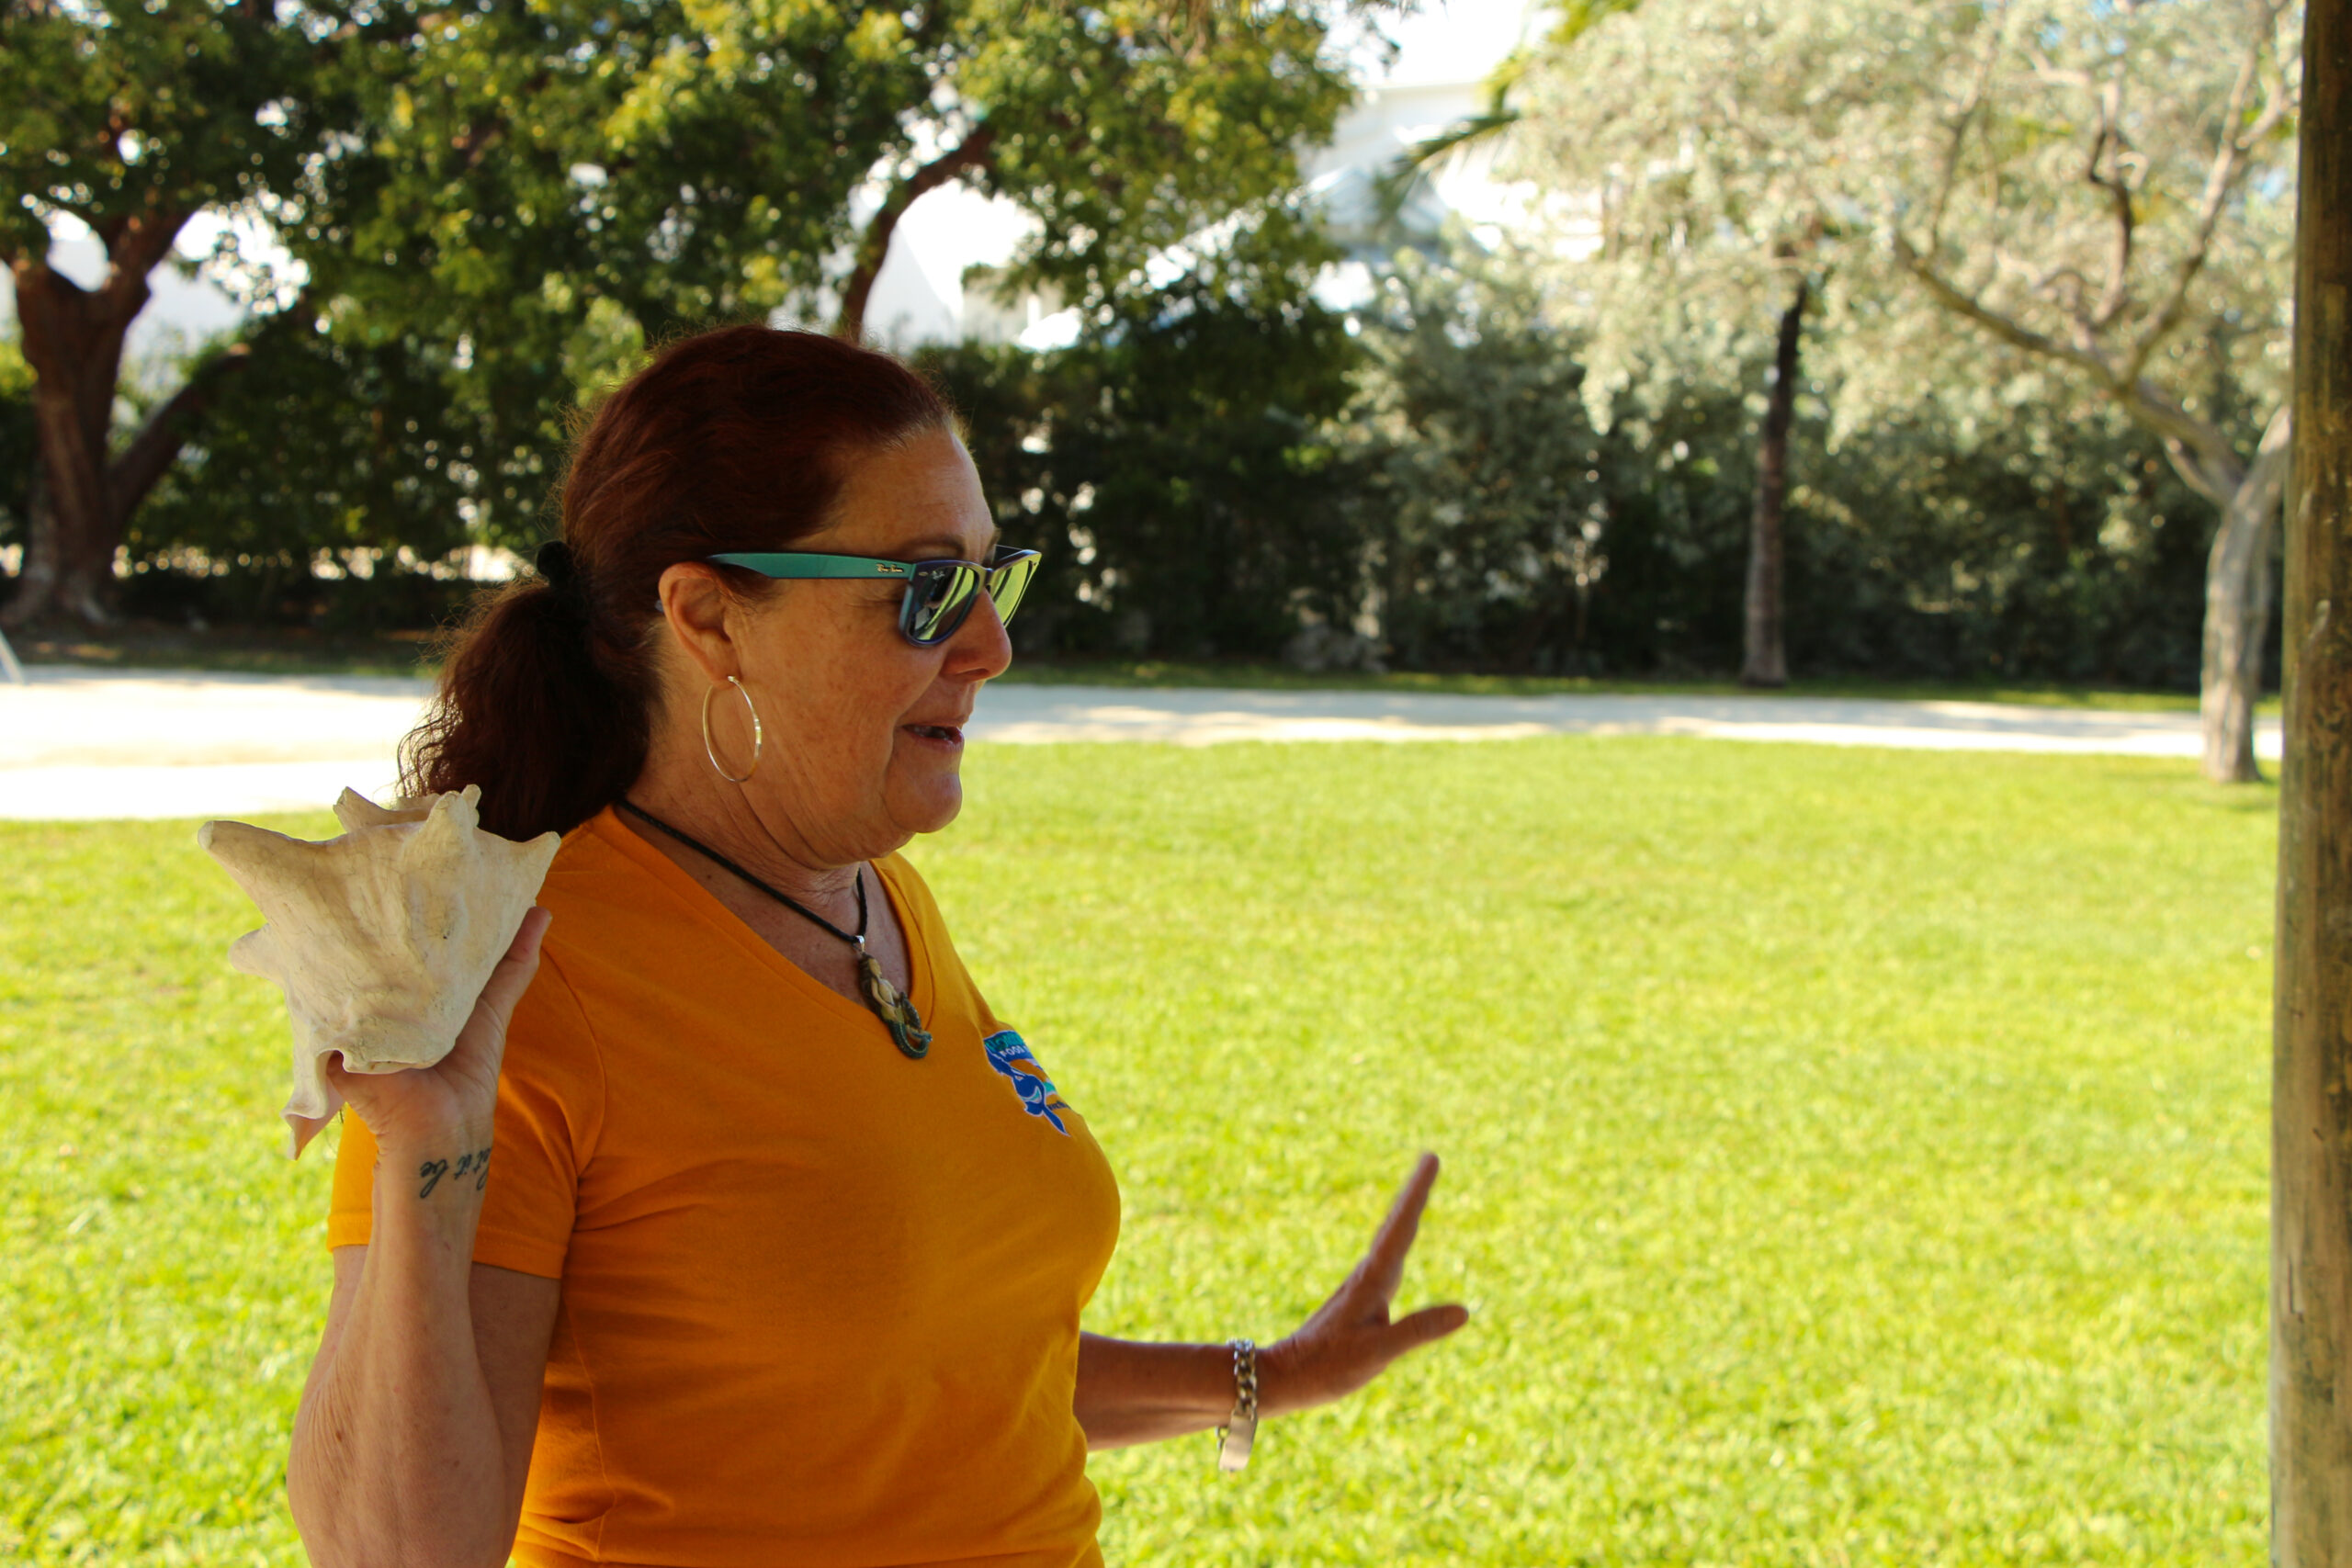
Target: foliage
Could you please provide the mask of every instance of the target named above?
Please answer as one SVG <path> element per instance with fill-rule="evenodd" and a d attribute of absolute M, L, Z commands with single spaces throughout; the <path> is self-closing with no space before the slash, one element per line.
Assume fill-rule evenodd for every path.
<path fill-rule="evenodd" d="M 126 611 L 163 618 L 266 624 L 295 618 L 366 626 L 382 618 L 398 626 L 429 624 L 454 611 L 468 584 L 436 585 L 428 570 L 468 545 L 472 486 L 481 467 L 480 427 L 453 411 L 446 358 L 434 344 L 391 338 L 370 346 L 289 320 L 264 337 L 249 367 L 225 385 L 180 462 L 135 521 L 129 542 L 135 573 L 123 586 Z M 342 615 L 324 614 L 335 590 L 355 574 L 370 582 Z M 334 576 L 315 578 L 320 563 Z"/>
<path fill-rule="evenodd" d="M 1607 431 L 1592 423 L 1580 395 L 1587 378 L 1583 341 L 1549 321 L 1534 291 L 1460 251 L 1461 270 L 1401 257 L 1362 330 L 1370 356 L 1353 416 L 1355 453 L 1367 476 L 1354 504 L 1371 540 L 1381 628 L 1399 663 L 1585 671 L 1716 666 L 1737 639 L 1737 575 L 1746 524 L 1744 408 L 1718 389 L 1647 382 L 1658 395 L 1645 420 Z"/>
<path fill-rule="evenodd" d="M 0 7 L 0 262 L 11 269 L 21 352 L 34 372 L 42 502 L 28 518 L 21 572 L 6 611 L 15 624 L 62 612 L 94 624 L 111 619 L 112 573 L 128 520 L 175 456 L 182 432 L 219 378 L 243 363 L 236 352 L 213 355 L 126 440 L 114 429 L 125 335 L 150 298 L 150 281 L 201 209 L 249 214 L 349 130 L 350 104 L 329 82 L 347 52 L 367 50 L 380 14 L 245 0 L 139 5 L 113 0 L 92 5 L 12 4 Z M 82 224 L 104 254 L 103 276 L 88 288 L 49 265 L 53 228 Z M 232 242 L 215 259 L 233 259 Z"/>
<path fill-rule="evenodd" d="M 165 239 L 200 208 L 233 209 L 288 186 L 347 106 L 321 76 L 345 25 L 362 33 L 379 24 L 359 19 L 364 8 L 330 4 L 257 5 L 245 0 L 157 5 L 115 2 L 88 5 L 11 4 L 0 9 L 0 260 L 48 255 L 51 214 L 71 214 L 104 236 L 127 225 L 168 225 Z"/>
<path fill-rule="evenodd" d="M 1614 349 L 1640 344 L 1695 364 L 1718 356 L 1710 334 L 1759 333 L 1758 277 L 1810 254 L 1828 265 L 1824 307 L 1841 436 L 1930 384 L 1979 418 L 1999 408 L 2007 381 L 2041 373 L 2030 357 L 1996 355 L 1913 278 L 1905 256 L 1925 257 L 1966 295 L 2057 344 L 2115 337 L 2171 395 L 2246 439 L 2249 404 L 2275 402 L 2283 371 L 2286 245 L 2293 211 L 2291 84 L 2282 81 L 2293 14 L 2260 0 L 2116 6 L 2075 0 L 1883 6 L 1855 0 L 1649 0 L 1554 48 L 1517 80 L 1514 168 L 1558 194 L 1566 231 L 1594 222 L 1601 247 L 1592 262 L 1561 265 L 1599 341 L 1597 388 L 1621 388 Z M 2218 116 L 2234 103 L 2253 144 L 2207 213 Z M 1659 274 L 1688 280 L 1705 306 L 1695 313 L 1653 302 Z M 2119 253 L 2119 197 L 2130 237 Z"/>
<path fill-rule="evenodd" d="M 1833 446 L 1825 418 L 1803 428 L 1804 473 L 1819 476 L 1792 491 L 1791 656 L 1815 670 L 2115 682 L 2181 691 L 2196 689 L 2209 510 L 2165 460 L 2161 443 L 2110 407 L 2027 404 L 2007 419 L 1969 430 L 1931 399 L 1883 411 L 1878 422 Z"/>
<path fill-rule="evenodd" d="M 190 455 L 161 517 L 137 525 L 134 551 L 264 553 L 300 570 L 316 553 L 379 547 L 390 516 L 412 519 L 411 553 L 446 549 L 458 514 L 426 500 L 461 499 L 468 541 L 531 544 L 577 409 L 639 364 L 649 343 L 723 320 L 824 314 L 878 266 L 898 213 L 922 190 L 956 178 L 1023 206 L 1039 225 L 1007 275 L 1101 312 L 1150 255 L 1295 183 L 1297 148 L 1326 139 L 1349 87 L 1323 49 L 1331 10 L 1315 0 L 1193 19 L 1145 0 L 1081 6 L 1009 0 L 938 0 L 925 7 L 696 0 L 501 0 L 454 7 L 239 4 L 6 7 L 0 27 L 0 255 L 45 255 L 53 215 L 88 221 L 122 276 L 103 294 L 115 326 L 43 373 L 84 378 L 72 395 L 93 407 L 111 400 L 111 351 L 145 297 L 136 284 L 199 208 L 261 216 L 285 239 L 298 265 L 275 275 L 225 240 L 218 260 L 232 285 L 333 340 L 263 329 L 288 362 L 252 378 L 284 395 L 299 389 L 300 455 L 328 466 L 281 477 L 247 459 L 267 450 L 253 392 Z M 66 570 L 88 576 L 111 562 L 123 519 L 93 503 L 67 515 Z M 351 391 L 398 390 L 364 430 L 334 434 L 325 365 L 354 368 Z M 95 470 L 75 491 L 129 510 L 147 483 Z M 362 477 L 332 464 L 365 451 Z"/>
<path fill-rule="evenodd" d="M 1740 377 L 1706 369 L 1686 378 L 1679 357 L 1619 357 L 1626 380 L 1605 429 L 1592 423 L 1582 397 L 1587 344 L 1520 267 L 1457 248 L 1448 266 L 1402 260 L 1362 329 L 1369 357 L 1348 450 L 1363 478 L 1354 504 L 1380 563 L 1383 632 L 1405 666 L 1626 673 L 1720 671 L 1736 663 L 1753 450 L 1751 404 L 1724 389 Z M 1840 442 L 1829 418 L 1843 388 L 1817 375 L 1799 402 L 1790 551 L 1790 651 L 1801 672 L 2103 681 L 2177 687 L 2194 682 L 2202 565 L 2202 507 L 2163 462 L 2159 444 L 2107 409 L 2076 407 L 2046 386 L 1981 423 L 1960 418 L 1947 400 L 1916 392 Z"/>
<path fill-rule="evenodd" d="M 474 449 L 476 525 L 510 545 L 536 536 L 537 500 L 560 464 L 569 411 L 636 367 L 647 344 L 725 319 L 826 313 L 867 234 L 861 191 L 907 192 L 945 147 L 985 145 L 947 175 L 1012 200 L 1040 221 L 1010 276 L 1098 308 L 1155 252 L 1295 181 L 1296 148 L 1327 136 L 1347 88 L 1318 55 L 1327 18 L 1315 5 L 1265 6 L 1193 32 L 1151 5 L 1073 7 L 1016 0 L 944 0 L 924 8 L 648 1 L 617 10 L 603 4 L 495 5 L 447 13 L 395 53 L 371 56 L 356 89 L 368 108 L 368 135 L 322 160 L 281 219 L 337 338 L 362 347 L 400 340 L 446 355 L 457 428 L 442 438 Z"/>
<path fill-rule="evenodd" d="M 1566 739 L 1490 745 L 977 748 L 967 820 L 915 850 L 983 987 L 1099 1131 L 1125 1195 L 1122 1248 L 1088 1321 L 1102 1331 L 1203 1339 L 1280 1333 L 1348 1266 L 1416 1148 L 1449 1161 L 1405 1288 L 1408 1301 L 1467 1300 L 1473 1325 L 1342 1407 L 1270 1427 L 1241 1488 L 1215 1486 L 1203 1439 L 1094 1458 L 1110 1560 L 1128 1563 L 2255 1563 L 2263 1554 L 2267 996 L 2273 817 L 2268 796 L 2223 797 L 2177 763 Z M 326 1163 L 277 1156 L 285 1028 L 279 998 L 221 957 L 253 912 L 177 824 L 0 826 L 0 1556 L 36 1562 L 300 1562 L 282 1501 L 283 1447 L 326 1299 Z"/>
<path fill-rule="evenodd" d="M 1044 571 L 1016 631 L 1026 649 L 1200 655 L 1274 652 L 1297 627 L 1300 616 L 1342 621 L 1354 611 L 1361 558 L 1329 429 L 1348 403 L 1356 353 L 1341 320 L 1306 292 L 1326 245 L 1286 208 L 1257 212 L 1223 244 L 1159 288 L 1114 295 L 1103 322 L 1071 348 L 1042 355 L 975 345 L 930 352 L 922 359 L 962 410 L 980 471 L 1009 542 L 1046 551 Z"/>

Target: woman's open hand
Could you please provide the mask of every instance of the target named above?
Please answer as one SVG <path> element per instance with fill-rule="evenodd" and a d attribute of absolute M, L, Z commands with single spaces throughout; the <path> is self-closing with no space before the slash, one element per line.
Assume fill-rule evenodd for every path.
<path fill-rule="evenodd" d="M 345 1096 L 381 1146 L 441 1145 L 454 1134 L 477 1134 L 487 1144 L 493 1115 L 507 1028 L 514 1009 L 527 988 L 538 967 L 540 942 L 551 918 L 543 908 L 527 910 L 507 952 L 495 966 L 450 1053 L 435 1066 L 385 1074 L 359 1074 L 347 1070 L 337 1054 L 322 1064 L 327 1081 Z"/>
<path fill-rule="evenodd" d="M 1392 1321 L 1391 1305 L 1441 1164 L 1435 1154 L 1423 1154 L 1375 1235 L 1369 1251 L 1327 1302 L 1298 1330 L 1260 1354 L 1261 1410 L 1271 1416 L 1333 1402 L 1366 1385 L 1399 1356 L 1454 1333 L 1469 1320 L 1466 1308 L 1453 1303 L 1430 1306 Z"/>

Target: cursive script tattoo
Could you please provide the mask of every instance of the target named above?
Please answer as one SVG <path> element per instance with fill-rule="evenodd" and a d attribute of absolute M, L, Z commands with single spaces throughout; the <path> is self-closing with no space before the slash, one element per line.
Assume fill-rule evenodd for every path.
<path fill-rule="evenodd" d="M 454 1175 L 460 1179 L 467 1174 L 475 1174 L 474 1190 L 481 1192 L 486 1186 L 487 1169 L 492 1151 L 490 1145 L 476 1151 L 461 1155 L 456 1163 Z M 418 1192 L 419 1199 L 428 1199 L 444 1177 L 453 1174 L 451 1165 L 447 1159 L 426 1160 L 419 1166 L 417 1174 L 423 1184 Z"/>

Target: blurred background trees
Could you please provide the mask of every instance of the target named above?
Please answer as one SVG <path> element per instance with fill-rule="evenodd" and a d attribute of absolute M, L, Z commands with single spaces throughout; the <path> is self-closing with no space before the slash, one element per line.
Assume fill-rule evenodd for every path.
<path fill-rule="evenodd" d="M 171 463 L 219 378 L 243 363 L 243 344 L 201 357 L 177 390 L 118 434 L 117 399 L 126 333 L 150 298 L 149 275 L 170 256 L 182 232 L 202 209 L 254 202 L 297 179 L 304 161 L 342 129 L 348 107 L 329 80 L 337 53 L 351 41 L 346 17 L 246 1 L 206 6 L 118 6 L 108 13 L 17 0 L 0 10 L 0 260 L 8 265 L 40 466 L 23 487 L 23 560 L 6 617 L 17 622 L 55 608 L 89 619 L 104 619 L 116 558 L 131 514 Z M 105 275 L 88 288 L 49 265 L 52 220 L 74 220 L 104 247 Z"/>
<path fill-rule="evenodd" d="M 1825 389 L 1840 402 L 1839 429 L 1859 429 L 1929 385 L 1962 412 L 2002 380 L 2051 374 L 2109 404 L 2154 435 L 2182 482 L 2218 511 L 2204 597 L 2202 666 L 2209 776 L 2247 779 L 2289 435 L 2283 401 L 2300 8 L 2276 0 L 2111 6 L 2072 0 L 1962 1 L 1889 6 L 1839 0 L 1652 0 L 1541 56 L 1517 83 L 1520 170 L 1598 205 L 1599 252 L 1567 269 L 1589 296 L 1604 351 L 1668 336 L 1693 302 L 1707 323 L 1756 322 L 1779 305 L 1779 358 L 1785 367 L 1813 281 L 1824 282 Z M 1748 679 L 1770 679 L 1779 528 L 1771 501 L 1787 413 L 1781 374 L 1765 412 L 1749 595 Z"/>
<path fill-rule="evenodd" d="M 0 349 L 0 543 L 17 570 L 9 615 L 413 626 L 449 614 L 478 572 L 535 545 L 578 412 L 664 338 L 714 321 L 773 316 L 871 333 L 871 288 L 914 203 L 944 185 L 1004 198 L 1026 225 L 1009 259 L 967 289 L 1069 312 L 1058 345 L 967 341 L 915 350 L 956 399 L 1008 537 L 1048 552 L 1023 651 L 1601 674 L 1843 673 L 2191 685 L 2259 684 L 2271 549 L 2261 483 L 2282 450 L 2283 215 L 2291 212 L 2292 10 L 2260 0 L 1871 7 L 1848 0 L 1582 4 L 1498 77 L 1495 112 L 1461 129 L 1498 136 L 1522 222 L 1439 229 L 1394 202 L 1378 233 L 1338 221 L 1302 166 L 1351 98 L 1336 4 L 1211 9 L 953 0 L 904 10 L 753 0 L 73 7 L 5 0 L 4 212 L 22 325 Z M 119 350 L 158 224 L 226 214 L 214 266 L 254 308 L 162 387 L 123 379 Z M 76 218 L 120 258 L 95 290 L 51 271 L 43 236 Z M 74 547 L 49 474 L 96 451 L 104 525 Z M 97 346 L 67 364 L 42 346 L 41 301 L 64 299 Z M 2231 640 L 2214 655 L 2216 583 Z"/>

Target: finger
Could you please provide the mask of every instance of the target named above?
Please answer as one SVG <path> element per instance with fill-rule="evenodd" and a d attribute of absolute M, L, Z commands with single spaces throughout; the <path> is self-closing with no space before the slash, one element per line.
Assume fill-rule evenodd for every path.
<path fill-rule="evenodd" d="M 1440 1169 L 1440 1161 L 1433 1153 L 1422 1154 L 1374 1236 L 1362 1271 L 1363 1281 L 1385 1300 L 1394 1292 L 1401 1278 L 1405 1259 L 1417 1236 L 1419 1224 Z"/>
<path fill-rule="evenodd" d="M 1390 1325 L 1386 1337 L 1394 1354 L 1399 1355 L 1435 1342 L 1458 1331 L 1468 1323 L 1470 1315 L 1466 1308 L 1455 1303 L 1447 1303 L 1422 1309 L 1408 1315 Z"/>

